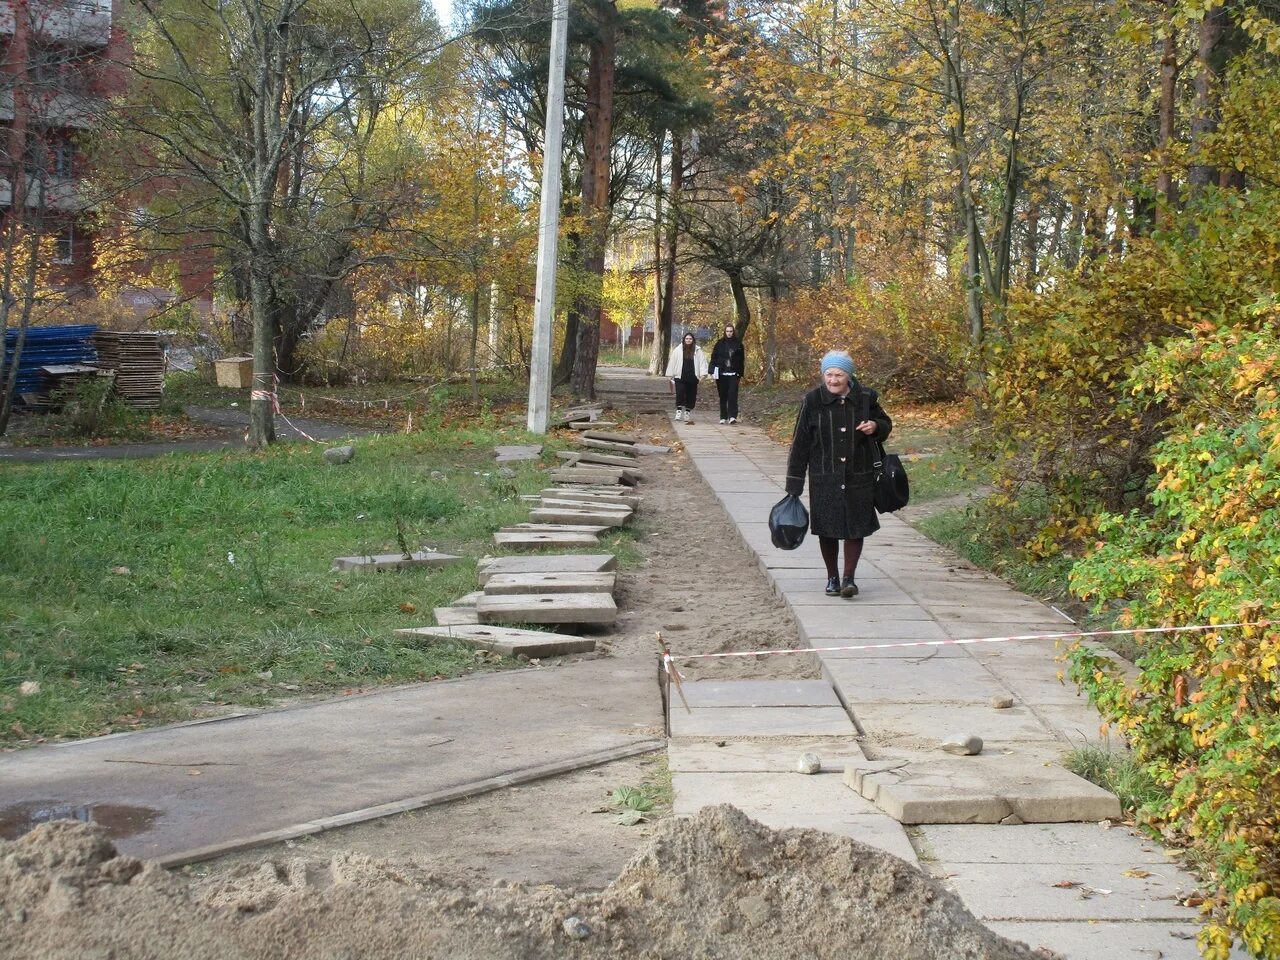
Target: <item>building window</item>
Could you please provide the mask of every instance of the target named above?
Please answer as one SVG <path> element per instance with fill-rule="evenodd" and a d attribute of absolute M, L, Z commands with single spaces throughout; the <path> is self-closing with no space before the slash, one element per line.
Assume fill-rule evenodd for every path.
<path fill-rule="evenodd" d="M 62 264 L 69 264 L 73 262 L 76 239 L 74 225 L 68 224 L 57 235 L 55 241 L 55 262 Z"/>

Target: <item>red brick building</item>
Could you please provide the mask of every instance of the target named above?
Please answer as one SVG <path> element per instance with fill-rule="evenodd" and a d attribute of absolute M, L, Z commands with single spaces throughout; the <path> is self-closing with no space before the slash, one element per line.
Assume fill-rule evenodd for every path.
<path fill-rule="evenodd" d="M 56 240 L 57 281 L 73 289 L 87 288 L 92 266 L 94 237 L 89 216 L 96 201 L 85 187 L 88 172 L 82 147 L 101 118 L 107 97 L 121 89 L 124 80 L 121 62 L 126 50 L 115 18 L 115 0 L 0 0 L 0 212 L 6 218 L 16 218 Z"/>

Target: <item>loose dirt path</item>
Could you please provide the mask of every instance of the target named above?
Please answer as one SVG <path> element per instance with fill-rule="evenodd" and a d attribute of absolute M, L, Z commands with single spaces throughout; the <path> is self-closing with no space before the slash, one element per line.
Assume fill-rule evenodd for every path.
<path fill-rule="evenodd" d="M 344 853 L 429 862 L 431 869 L 464 882 L 491 880 L 569 885 L 579 889 L 600 889 L 617 874 L 651 832 L 651 825 L 618 826 L 608 807 L 609 794 L 617 787 L 665 782 L 663 756 L 625 760 L 528 785 L 239 854 L 186 868 L 192 875 L 206 877 L 250 875 L 263 864 L 299 858 L 323 860 Z M 666 416 L 640 415 L 630 421 L 635 430 L 656 443 L 676 446 L 671 456 L 645 457 L 638 544 L 645 564 L 620 574 L 617 598 L 622 613 L 614 629 L 602 637 L 602 650 L 614 655 L 655 655 L 656 698 L 656 632 L 685 652 L 801 646 L 794 622 L 765 580 L 751 552 L 740 541 L 715 497 L 684 455 Z M 799 656 L 764 660 L 715 661 L 690 677 L 818 677 L 814 657 Z"/>

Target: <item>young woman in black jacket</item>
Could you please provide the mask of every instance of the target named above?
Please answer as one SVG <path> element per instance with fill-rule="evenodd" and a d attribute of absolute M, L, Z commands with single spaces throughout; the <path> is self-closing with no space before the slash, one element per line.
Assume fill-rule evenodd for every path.
<path fill-rule="evenodd" d="M 715 379 L 720 405 L 720 423 L 736 423 L 738 419 L 738 392 L 745 365 L 745 351 L 733 325 L 726 324 L 723 337 L 716 342 L 712 351 L 710 361 L 711 375 Z"/>
<path fill-rule="evenodd" d="M 854 377 L 853 359 L 844 351 L 830 351 L 821 362 L 823 384 L 806 394 L 800 408 L 787 467 L 786 491 L 799 497 L 809 476 L 811 532 L 818 537 L 828 575 L 826 594 L 851 598 L 859 592 L 854 577 L 865 538 L 880 528 L 874 504 L 874 439 L 884 441 L 892 430 L 892 421 L 880 406 L 875 392 L 860 385 Z M 836 567 L 841 540 L 844 545 L 843 578 Z"/>

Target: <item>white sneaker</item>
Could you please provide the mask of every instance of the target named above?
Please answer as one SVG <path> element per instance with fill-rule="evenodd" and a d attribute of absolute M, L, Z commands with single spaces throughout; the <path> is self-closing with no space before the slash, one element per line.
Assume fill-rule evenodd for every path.
<path fill-rule="evenodd" d="M 719 421 L 720 425 L 726 424 L 726 420 L 722 417 Z"/>
<path fill-rule="evenodd" d="M 679 423 L 683 418 L 683 409 L 677 408 L 674 419 Z"/>
<path fill-rule="evenodd" d="M 732 417 L 733 418 L 729 418 L 729 423 L 732 424 L 736 424 L 738 421 L 736 417 Z"/>
<path fill-rule="evenodd" d="M 685 421 L 688 425 L 693 423 L 692 414 L 692 410 L 687 410 L 685 413 Z"/>

